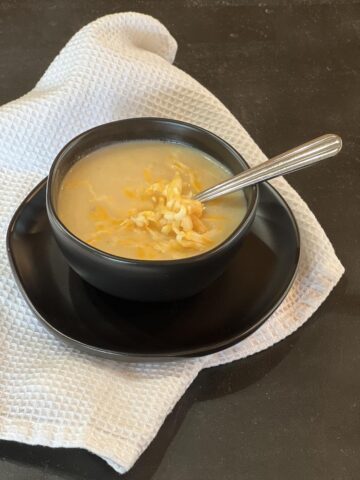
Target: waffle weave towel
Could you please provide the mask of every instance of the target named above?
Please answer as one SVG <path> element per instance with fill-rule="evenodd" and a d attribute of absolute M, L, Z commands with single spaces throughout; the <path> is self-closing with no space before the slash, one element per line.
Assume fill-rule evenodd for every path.
<path fill-rule="evenodd" d="M 54 60 L 34 89 L 22 97 L 0 108 L 0 425 L 0 438 L 56 447 L 78 447 L 90 450 L 103 458 L 121 474 L 129 469 L 154 437 L 165 418 L 201 369 L 240 359 L 269 347 L 293 332 L 305 322 L 324 300 L 342 275 L 343 269 L 317 220 L 296 192 L 282 178 L 272 182 L 292 208 L 300 228 L 302 240 L 301 260 L 296 280 L 286 299 L 274 314 L 257 332 L 236 346 L 204 358 L 169 364 L 122 364 L 89 356 L 68 347 L 50 335 L 36 319 L 21 296 L 10 271 L 5 249 L 5 232 L 14 210 L 24 197 L 47 173 L 52 160 L 63 145 L 80 132 L 102 123 L 128 117 L 147 116 L 169 117 L 197 124 L 216 133 L 234 146 L 252 166 L 267 159 L 240 124 L 214 96 L 188 75 L 172 65 L 178 45 L 163 25 L 153 18 L 135 13 L 124 13 L 103 17 L 85 27 L 76 34 Z"/>

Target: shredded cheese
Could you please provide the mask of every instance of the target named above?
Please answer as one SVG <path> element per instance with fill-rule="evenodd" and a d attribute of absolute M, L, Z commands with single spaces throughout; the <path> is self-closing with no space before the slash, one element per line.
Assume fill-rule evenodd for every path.
<path fill-rule="evenodd" d="M 124 221 L 124 225 L 128 226 L 131 222 L 135 227 L 145 229 L 151 234 L 154 239 L 160 239 L 155 233 L 161 233 L 169 239 L 173 239 L 180 245 L 185 248 L 193 248 L 198 250 L 212 242 L 205 235 L 207 228 L 202 219 L 204 208 L 200 201 L 192 199 L 192 192 L 184 193 L 184 182 L 178 171 L 175 176 L 170 182 L 163 181 L 159 181 L 150 185 L 144 192 L 144 197 L 151 200 L 153 207 L 151 210 L 144 210 L 136 213 Z M 159 249 L 163 252 L 164 248 L 163 241 Z M 168 243 L 169 248 L 174 244 Z"/>
<path fill-rule="evenodd" d="M 173 164 L 174 177 L 170 182 L 162 179 L 150 184 L 152 177 L 148 168 L 144 173 L 144 177 L 149 184 L 142 193 L 126 188 L 123 194 L 132 199 L 140 198 L 150 202 L 151 208 L 145 210 L 133 211 L 127 218 L 119 219 L 112 217 L 105 208 L 98 206 L 94 209 L 91 215 L 95 225 L 96 232 L 87 241 L 94 246 L 98 238 L 104 235 L 115 234 L 119 243 L 127 239 L 124 230 L 137 230 L 146 231 L 149 235 L 149 240 L 146 245 L 137 248 L 139 258 L 149 257 L 149 248 L 159 252 L 173 254 L 180 249 L 191 249 L 197 251 L 208 249 L 212 242 L 207 233 L 209 229 L 203 218 L 204 210 L 203 204 L 193 198 L 194 194 L 201 190 L 201 185 L 190 168 L 176 160 Z"/>

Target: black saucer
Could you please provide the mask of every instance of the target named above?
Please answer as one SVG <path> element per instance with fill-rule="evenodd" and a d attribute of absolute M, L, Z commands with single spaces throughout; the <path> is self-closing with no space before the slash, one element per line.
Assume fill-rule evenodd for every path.
<path fill-rule="evenodd" d="M 29 195 L 20 206 L 9 225 L 7 240 L 8 255 L 18 285 L 33 311 L 49 330 L 66 342 L 85 351 L 112 358 L 129 361 L 149 361 L 172 360 L 176 357 L 193 357 L 209 354 L 230 346 L 243 339 L 258 328 L 281 303 L 292 283 L 297 269 L 300 247 L 299 233 L 294 217 L 282 197 L 270 185 L 261 185 L 260 190 L 260 202 L 256 218 L 251 229 L 231 266 L 222 277 L 200 294 L 189 299 L 170 303 L 139 303 L 121 300 L 103 293 L 84 282 L 75 272 L 70 269 L 52 237 L 45 207 L 45 192 L 46 180 L 43 180 Z"/>

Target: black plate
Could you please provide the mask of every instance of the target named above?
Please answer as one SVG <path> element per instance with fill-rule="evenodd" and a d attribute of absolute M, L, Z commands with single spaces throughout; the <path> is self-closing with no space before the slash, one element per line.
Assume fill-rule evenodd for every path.
<path fill-rule="evenodd" d="M 174 360 L 174 357 L 191 357 L 209 354 L 233 345 L 260 327 L 281 302 L 291 285 L 297 269 L 300 247 L 299 233 L 294 217 L 282 197 L 270 185 L 261 185 L 260 200 L 255 222 L 230 267 L 222 277 L 201 293 L 189 299 L 168 303 L 137 303 L 113 297 L 99 291 L 85 282 L 69 267 L 55 242 L 51 233 L 45 206 L 45 194 L 46 180 L 43 180 L 27 197 L 16 212 L 10 224 L 7 239 L 8 255 L 17 283 L 33 311 L 49 330 L 71 345 L 99 355 L 130 361 Z"/>

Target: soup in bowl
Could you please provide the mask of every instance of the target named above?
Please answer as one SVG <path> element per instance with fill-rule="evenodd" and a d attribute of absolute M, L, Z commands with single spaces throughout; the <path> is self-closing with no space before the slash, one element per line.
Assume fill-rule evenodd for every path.
<path fill-rule="evenodd" d="M 50 170 L 47 187 L 47 211 L 55 238 L 71 267 L 86 281 L 105 292 L 131 300 L 150 301 L 167 301 L 190 296 L 200 291 L 222 274 L 233 256 L 254 218 L 258 197 L 257 186 L 203 204 L 193 198 L 197 193 L 247 168 L 245 161 L 231 146 L 215 135 L 201 128 L 174 120 L 151 118 L 125 120 L 99 126 L 76 137 L 59 153 Z"/>
<path fill-rule="evenodd" d="M 170 260 L 189 257 L 208 251 L 225 240 L 241 222 L 246 212 L 246 198 L 242 191 L 210 202 L 205 206 L 193 198 L 195 194 L 230 177 L 232 173 L 219 162 L 197 149 L 177 143 L 149 140 L 116 143 L 97 149 L 76 162 L 66 174 L 61 184 L 56 205 L 58 215 L 63 224 L 78 238 L 97 249 L 120 257 L 143 260 Z"/>

